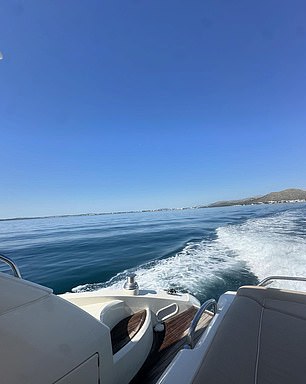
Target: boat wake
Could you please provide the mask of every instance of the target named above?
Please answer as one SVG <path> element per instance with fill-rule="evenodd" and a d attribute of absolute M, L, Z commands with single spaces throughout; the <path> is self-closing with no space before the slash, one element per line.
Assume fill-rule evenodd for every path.
<path fill-rule="evenodd" d="M 306 220 L 301 211 L 288 211 L 273 216 L 264 218 L 250 219 L 243 224 L 217 228 L 218 242 L 229 249 L 234 253 L 236 260 L 244 261 L 246 265 L 252 272 L 260 280 L 269 275 L 281 275 L 302 276 L 306 276 L 306 266 L 305 262 L 306 254 Z M 295 283 L 288 283 L 287 286 L 297 289 Z"/>
<path fill-rule="evenodd" d="M 175 288 L 181 291 L 189 292 L 198 297 L 202 298 L 213 294 L 216 289 L 222 292 L 227 289 L 234 289 L 243 284 L 254 283 L 269 275 L 292 275 L 297 276 L 306 275 L 306 232 L 305 227 L 306 221 L 302 211 L 292 210 L 260 218 L 249 219 L 240 224 L 233 224 L 217 228 L 215 238 L 198 242 L 190 242 L 179 252 L 174 256 L 141 265 L 134 269 L 121 272 L 105 283 L 88 284 L 74 288 L 74 292 L 93 290 L 104 288 L 121 288 L 126 278 L 127 273 L 134 271 L 137 275 L 137 280 L 140 286 L 150 289 L 163 288 L 161 289 Z"/>

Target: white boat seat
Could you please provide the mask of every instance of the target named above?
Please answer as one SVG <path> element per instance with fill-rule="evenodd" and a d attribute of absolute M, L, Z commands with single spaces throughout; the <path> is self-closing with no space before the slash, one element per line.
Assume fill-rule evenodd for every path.
<path fill-rule="evenodd" d="M 123 382 L 127 382 L 131 380 L 139 370 L 149 354 L 153 341 L 153 330 L 151 312 L 148 308 L 131 309 L 123 300 L 112 300 L 102 303 L 96 303 L 82 306 L 83 311 L 84 310 L 108 327 L 109 331 L 109 336 L 113 343 L 112 330 L 114 330 L 119 323 L 136 312 L 140 311 L 144 312 L 141 317 L 139 326 L 130 339 L 125 341 L 119 348 L 112 345 L 113 349 L 114 379 L 114 383 L 119 384 Z"/>
<path fill-rule="evenodd" d="M 236 297 L 221 323 L 195 378 L 194 383 L 199 384 L 204 382 L 218 384 L 304 384 L 306 380 L 306 366 L 305 362 L 306 342 L 306 294 L 261 287 L 243 287 L 238 290 Z"/>

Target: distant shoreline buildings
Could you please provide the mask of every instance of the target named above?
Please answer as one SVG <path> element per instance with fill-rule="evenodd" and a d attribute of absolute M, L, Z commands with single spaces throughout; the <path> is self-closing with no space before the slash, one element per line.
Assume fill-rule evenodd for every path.
<path fill-rule="evenodd" d="M 288 189 L 278 192 L 272 192 L 266 195 L 260 197 L 252 198 L 248 198 L 237 200 L 221 201 L 217 202 L 207 205 L 201 205 L 188 207 L 174 208 L 165 208 L 149 209 L 126 211 L 105 212 L 99 213 L 68 214 L 58 215 L 27 217 L 5 218 L 0 219 L 0 221 L 22 220 L 35 219 L 57 218 L 72 217 L 91 216 L 112 215 L 125 214 L 140 213 L 157 212 L 181 210 L 195 209 L 212 208 L 232 206 L 258 205 L 265 204 L 297 203 L 302 203 L 306 202 L 306 191 L 299 189 Z"/>

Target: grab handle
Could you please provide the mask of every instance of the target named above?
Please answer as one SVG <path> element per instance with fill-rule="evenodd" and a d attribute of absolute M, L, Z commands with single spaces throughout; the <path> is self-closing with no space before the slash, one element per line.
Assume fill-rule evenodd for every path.
<path fill-rule="evenodd" d="M 187 348 L 193 349 L 195 345 L 195 333 L 197 325 L 203 314 L 208 308 L 212 306 L 213 308 L 213 313 L 215 314 L 217 310 L 217 303 L 215 299 L 209 299 L 200 307 L 195 316 L 190 326 L 187 336 Z"/>
<path fill-rule="evenodd" d="M 0 254 L 0 260 L 4 262 L 5 264 L 9 265 L 15 277 L 22 278 L 21 274 L 18 267 L 17 266 L 13 260 L 5 256 Z"/>

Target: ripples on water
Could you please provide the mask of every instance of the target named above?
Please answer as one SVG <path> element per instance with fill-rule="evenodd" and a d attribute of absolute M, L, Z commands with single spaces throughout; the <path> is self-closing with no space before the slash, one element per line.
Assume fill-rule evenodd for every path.
<path fill-rule="evenodd" d="M 140 286 L 153 289 L 174 287 L 180 290 L 192 293 L 202 301 L 208 297 L 217 297 L 226 290 L 235 289 L 242 284 L 252 284 L 266 276 L 274 274 L 306 275 L 306 204 L 282 204 L 281 205 L 234 207 L 192 210 L 94 216 L 64 217 L 54 218 L 8 221 L 0 221 L 0 252 L 13 258 L 19 266 L 25 278 L 50 287 L 57 293 L 72 290 L 91 290 L 109 287 L 121 287 L 128 271 L 135 271 Z"/>

